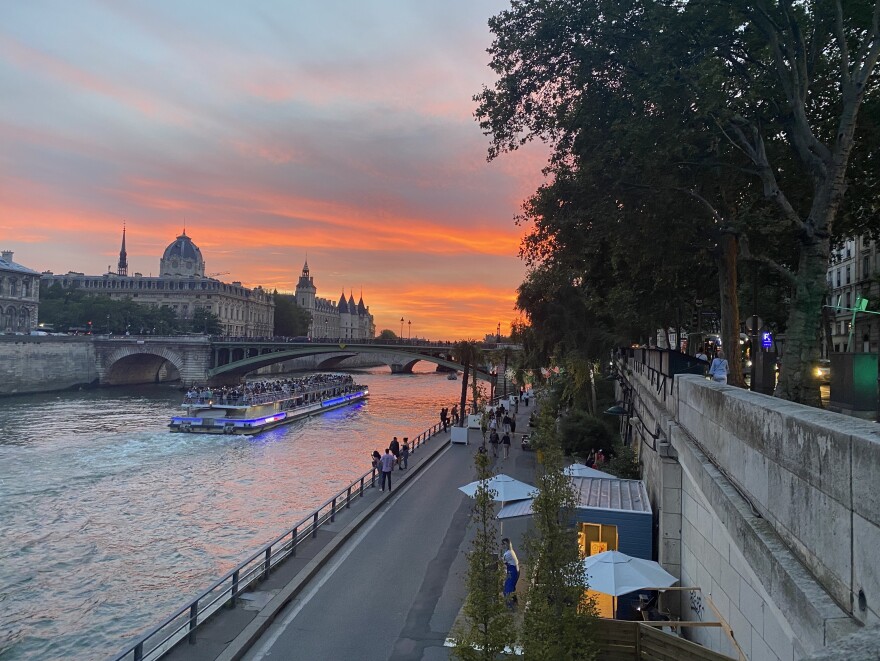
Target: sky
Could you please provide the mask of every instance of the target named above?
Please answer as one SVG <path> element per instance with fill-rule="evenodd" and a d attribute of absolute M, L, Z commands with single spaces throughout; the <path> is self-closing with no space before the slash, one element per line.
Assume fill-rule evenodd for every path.
<path fill-rule="evenodd" d="M 475 120 L 473 95 L 494 81 L 486 51 L 492 40 L 486 21 L 509 6 L 501 0 L 355 0 L 230 2 L 217 0 L 10 0 L 0 5 L 0 248 L 14 251 L 14 261 L 38 271 L 104 273 L 117 263 L 123 223 L 126 227 L 129 271 L 157 275 L 162 252 L 184 228 L 205 257 L 206 272 L 226 281 L 292 292 L 306 257 L 320 297 L 338 301 L 342 289 L 367 303 L 379 329 L 399 330 L 404 317 L 406 334 L 437 339 L 481 338 L 516 319 L 515 296 L 526 270 L 517 253 L 525 227 L 514 224 L 523 202 L 540 185 L 547 152 L 537 144 L 487 163 L 488 140 Z"/>

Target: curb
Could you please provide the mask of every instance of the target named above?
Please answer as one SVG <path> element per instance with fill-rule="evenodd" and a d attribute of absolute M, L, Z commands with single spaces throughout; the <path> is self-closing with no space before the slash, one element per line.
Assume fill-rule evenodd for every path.
<path fill-rule="evenodd" d="M 216 661 L 240 661 L 248 651 L 253 646 L 272 624 L 277 616 L 307 585 L 318 572 L 352 536 L 391 496 L 393 492 L 389 492 L 378 499 L 358 515 L 325 546 L 289 583 L 276 594 L 229 644 L 220 655 L 216 657 Z M 430 464 L 441 451 L 451 444 L 451 439 L 447 438 L 428 450 L 429 454 L 409 471 L 399 480 L 401 485 Z"/>

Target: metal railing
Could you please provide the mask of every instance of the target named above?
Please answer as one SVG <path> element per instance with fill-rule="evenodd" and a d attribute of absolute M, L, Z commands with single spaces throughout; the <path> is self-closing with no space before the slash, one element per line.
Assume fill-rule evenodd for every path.
<path fill-rule="evenodd" d="M 352 499 L 363 496 L 367 488 L 375 487 L 380 476 L 375 467 L 362 475 L 273 540 L 266 544 L 214 583 L 207 589 L 146 633 L 135 643 L 111 658 L 115 661 L 156 661 L 185 638 L 191 643 L 196 643 L 196 629 L 221 608 L 235 608 L 237 597 L 259 581 L 268 579 L 273 569 L 286 559 L 295 556 L 297 547 L 307 539 L 316 537 L 321 526 L 335 521 L 336 513 L 351 506 Z M 442 430 L 443 425 L 439 422 L 410 440 L 410 452 L 414 453 L 432 437 Z"/>

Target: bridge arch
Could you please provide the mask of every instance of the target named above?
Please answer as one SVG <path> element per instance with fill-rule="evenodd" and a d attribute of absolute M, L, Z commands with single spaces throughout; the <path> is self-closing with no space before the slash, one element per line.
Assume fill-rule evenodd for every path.
<path fill-rule="evenodd" d="M 218 365 L 208 371 L 209 380 L 216 383 L 239 379 L 251 372 L 270 365 L 305 356 L 319 356 L 323 354 L 335 354 L 319 363 L 323 368 L 336 367 L 347 358 L 357 354 L 373 354 L 377 360 L 386 363 L 394 373 L 411 372 L 413 365 L 420 361 L 430 362 L 452 370 L 462 370 L 463 366 L 447 357 L 448 351 L 443 351 L 443 356 L 414 350 L 406 350 L 390 345 L 333 345 L 311 345 L 260 353 L 243 351 L 239 348 L 232 349 L 226 354 L 230 359 L 240 357 L 225 364 Z M 476 374 L 477 378 L 488 381 L 492 378 L 486 371 L 477 369 Z"/>
<path fill-rule="evenodd" d="M 129 346 L 120 348 L 108 355 L 104 360 L 103 373 L 101 380 L 102 385 L 127 385 L 172 382 L 180 380 L 184 361 L 182 356 L 173 350 L 163 347 L 133 347 Z"/>

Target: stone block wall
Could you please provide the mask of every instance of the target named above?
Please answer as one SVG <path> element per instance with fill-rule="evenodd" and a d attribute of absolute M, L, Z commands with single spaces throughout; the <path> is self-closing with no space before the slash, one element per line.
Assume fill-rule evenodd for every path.
<path fill-rule="evenodd" d="M 59 390 L 96 383 L 98 379 L 94 348 L 88 337 L 17 336 L 3 336 L 0 340 L 0 395 L 24 394 Z"/>
<path fill-rule="evenodd" d="M 658 561 L 681 578 L 681 585 L 701 586 L 705 597 L 700 611 L 685 592 L 678 605 L 685 619 L 716 620 L 707 602 L 710 598 L 728 624 L 747 659 L 799 659 L 827 646 L 865 624 L 876 623 L 880 609 L 880 577 L 873 549 L 880 548 L 880 495 L 873 487 L 880 477 L 880 439 L 876 425 L 689 376 L 663 380 L 636 365 L 624 373 L 642 433 L 637 433 L 644 477 L 658 523 Z M 687 636 L 716 650 L 736 656 L 734 647 L 721 629 L 690 629 Z"/>

